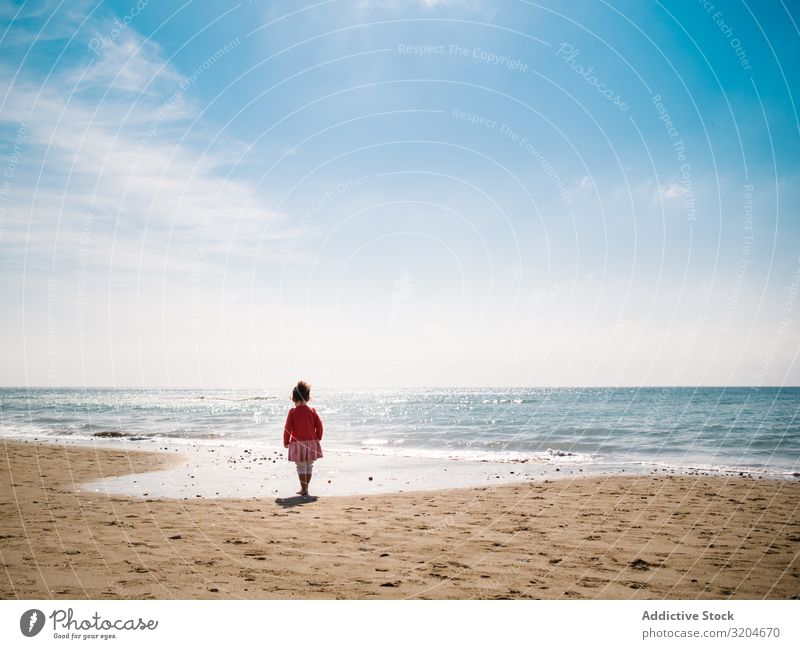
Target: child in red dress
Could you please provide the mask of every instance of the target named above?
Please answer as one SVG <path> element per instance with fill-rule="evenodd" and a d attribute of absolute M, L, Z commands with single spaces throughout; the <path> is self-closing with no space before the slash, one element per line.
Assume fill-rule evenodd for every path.
<path fill-rule="evenodd" d="M 284 431 L 284 447 L 288 449 L 288 460 L 296 463 L 301 488 L 298 494 L 302 496 L 308 496 L 308 488 L 312 475 L 313 461 L 323 457 L 320 441 L 323 433 L 323 427 L 321 419 L 314 409 L 309 407 L 307 403 L 310 399 L 310 385 L 300 380 L 293 390 L 292 399 L 295 405 L 288 413 Z"/>

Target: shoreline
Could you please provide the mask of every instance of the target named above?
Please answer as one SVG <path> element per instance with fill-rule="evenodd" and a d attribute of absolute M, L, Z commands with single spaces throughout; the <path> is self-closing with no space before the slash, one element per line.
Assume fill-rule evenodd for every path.
<path fill-rule="evenodd" d="M 431 491 L 526 483 L 547 480 L 560 480 L 572 477 L 604 477 L 640 475 L 682 475 L 726 478 L 737 477 L 764 480 L 795 481 L 800 474 L 761 472 L 757 469 L 708 467 L 698 463 L 675 464 L 659 462 L 587 460 L 565 453 L 542 459 L 508 460 L 464 459 L 376 453 L 364 450 L 345 449 L 328 446 L 322 459 L 315 463 L 311 490 L 320 497 L 407 493 L 414 491 Z M 5 437 L 4 441 L 117 451 L 155 453 L 170 460 L 150 471 L 107 476 L 82 484 L 81 488 L 88 491 L 130 497 L 188 500 L 194 498 L 266 498 L 292 495 L 297 488 L 295 466 L 286 460 L 286 451 L 282 447 L 260 443 L 256 440 L 234 444 L 210 443 L 177 443 L 154 440 L 99 438 L 93 439 Z"/>
<path fill-rule="evenodd" d="M 304 503 L 295 498 L 177 499 L 144 498 L 83 491 L 77 485 L 113 475 L 135 475 L 172 465 L 176 460 L 165 453 L 4 440 L 0 488 L 11 497 L 1 504 L 0 594 L 4 599 L 235 598 L 427 598 L 776 599 L 800 596 L 800 482 L 783 480 L 661 475 L 572 477 L 478 487 L 322 498 Z"/>

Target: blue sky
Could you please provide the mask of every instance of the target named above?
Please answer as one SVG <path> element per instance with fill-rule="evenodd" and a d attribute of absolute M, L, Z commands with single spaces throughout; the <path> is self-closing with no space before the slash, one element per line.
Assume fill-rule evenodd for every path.
<path fill-rule="evenodd" d="M 153 3 L 127 2 L 29 2 L 0 4 L 0 214 L 1 384 L 12 385 L 274 386 L 305 377 L 316 385 L 779 385 L 800 383 L 797 291 L 800 284 L 799 13 L 788 4 L 725 2 L 487 2 L 480 0 Z"/>

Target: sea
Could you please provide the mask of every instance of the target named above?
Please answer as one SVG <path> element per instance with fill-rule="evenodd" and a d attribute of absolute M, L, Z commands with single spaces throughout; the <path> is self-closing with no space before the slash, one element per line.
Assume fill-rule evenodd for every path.
<path fill-rule="evenodd" d="M 650 468 L 718 472 L 780 478 L 800 478 L 800 387 L 495 388 L 436 388 L 388 389 L 314 389 L 312 403 L 324 421 L 323 448 L 356 454 L 421 458 L 444 461 L 532 463 L 574 467 Z M 156 449 L 159 444 L 244 448 L 252 446 L 281 448 L 284 420 L 290 407 L 289 390 L 237 389 L 1 388 L 0 393 L 0 436 L 17 439 L 126 442 Z"/>

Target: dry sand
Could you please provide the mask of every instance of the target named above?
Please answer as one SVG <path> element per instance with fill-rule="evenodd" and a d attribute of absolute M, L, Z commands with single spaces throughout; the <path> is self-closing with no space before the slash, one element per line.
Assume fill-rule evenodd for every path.
<path fill-rule="evenodd" d="M 299 505 L 296 500 L 148 500 L 79 491 L 81 483 L 100 477 L 156 469 L 176 459 L 159 454 L 28 443 L 2 443 L 0 521 L 0 598 L 34 598 L 359 598 L 676 598 L 787 598 L 800 596 L 799 482 L 689 476 L 580 478 L 493 487 L 324 499 Z"/>

